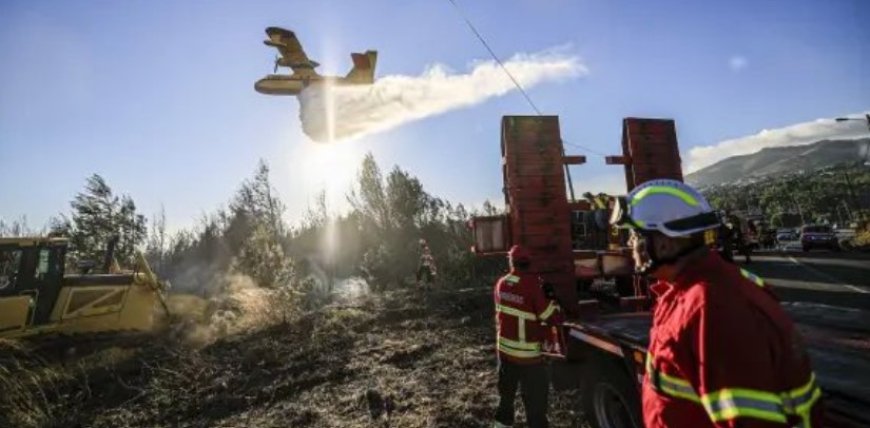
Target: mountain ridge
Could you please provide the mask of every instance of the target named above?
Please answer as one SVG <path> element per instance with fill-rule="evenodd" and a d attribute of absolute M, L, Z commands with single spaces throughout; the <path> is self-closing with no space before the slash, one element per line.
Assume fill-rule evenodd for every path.
<path fill-rule="evenodd" d="M 805 145 L 766 147 L 754 153 L 729 157 L 685 176 L 686 182 L 694 186 L 703 187 L 724 184 L 734 184 L 754 181 L 774 174 L 785 174 L 807 170 L 814 170 L 852 161 L 857 161 L 864 157 L 870 145 L 870 138 L 848 140 L 822 140 Z"/>

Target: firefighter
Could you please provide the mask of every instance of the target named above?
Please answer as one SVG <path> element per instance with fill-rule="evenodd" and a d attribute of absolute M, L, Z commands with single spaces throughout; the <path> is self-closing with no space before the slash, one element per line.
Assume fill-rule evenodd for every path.
<path fill-rule="evenodd" d="M 658 279 L 650 289 L 657 298 L 642 390 L 644 420 L 647 427 L 751 427 L 820 426 L 822 418 L 821 394 L 800 337 L 793 324 L 761 278 L 722 259 L 703 244 L 704 231 L 719 227 L 717 217 L 703 196 L 691 187 L 675 180 L 652 180 L 637 187 L 627 197 L 619 199 L 610 224 L 630 229 L 630 242 L 639 271 Z"/>
<path fill-rule="evenodd" d="M 752 249 L 748 240 L 747 234 L 751 233 L 751 226 L 744 229 L 744 224 L 745 220 L 735 215 L 731 215 L 730 221 L 733 225 L 732 231 L 733 233 L 733 242 L 734 242 L 738 253 L 744 254 L 746 264 L 751 263 L 751 253 Z"/>
<path fill-rule="evenodd" d="M 549 381 L 541 350 L 547 329 L 542 323 L 553 325 L 561 323 L 561 312 L 556 302 L 547 298 L 538 279 L 529 271 L 532 261 L 529 253 L 523 246 L 515 245 L 508 251 L 510 272 L 498 280 L 494 288 L 497 340 L 499 405 L 495 417 L 495 427 L 510 427 L 514 421 L 514 403 L 517 389 L 520 388 L 529 427 L 534 428 L 544 428 L 548 426 L 547 416 Z"/>
<path fill-rule="evenodd" d="M 728 220 L 728 216 L 723 212 L 719 214 L 721 222 L 718 228 L 717 235 L 719 251 L 721 257 L 728 262 L 734 263 L 734 239 L 733 224 Z"/>
<path fill-rule="evenodd" d="M 428 290 L 429 285 L 434 282 L 437 276 L 437 271 L 435 266 L 435 262 L 427 243 L 424 239 L 420 239 L 421 254 L 418 268 L 416 274 L 417 286 Z"/>

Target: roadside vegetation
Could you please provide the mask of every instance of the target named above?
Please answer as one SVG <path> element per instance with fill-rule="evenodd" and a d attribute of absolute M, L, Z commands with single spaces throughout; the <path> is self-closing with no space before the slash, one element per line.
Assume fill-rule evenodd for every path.
<path fill-rule="evenodd" d="M 797 171 L 787 175 L 771 176 L 749 184 L 731 184 L 705 187 L 702 191 L 715 207 L 729 211 L 760 212 L 772 228 L 790 227 L 794 228 L 806 224 L 830 224 L 842 228 L 854 229 L 855 235 L 844 242 L 846 248 L 870 250 L 870 167 L 851 163 L 810 171 Z"/>

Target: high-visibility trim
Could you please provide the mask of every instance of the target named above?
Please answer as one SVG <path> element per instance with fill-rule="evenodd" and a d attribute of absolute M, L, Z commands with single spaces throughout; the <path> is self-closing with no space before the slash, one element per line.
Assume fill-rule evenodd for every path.
<path fill-rule="evenodd" d="M 647 352 L 646 371 L 650 379 L 650 383 L 654 389 L 674 397 L 681 398 L 700 404 L 701 402 L 700 398 L 689 382 L 678 377 L 672 376 L 655 369 L 652 362 L 653 358 L 652 354 Z"/>
<path fill-rule="evenodd" d="M 507 346 L 519 350 L 540 351 L 540 344 L 535 342 L 516 341 L 502 337 L 498 337 L 499 344 Z"/>
<path fill-rule="evenodd" d="M 820 388 L 816 387 L 808 394 L 810 394 L 807 402 L 795 408 L 794 413 L 801 418 L 802 423 L 801 428 L 812 428 L 811 417 L 812 409 L 815 404 L 820 398 L 822 393 Z"/>
<path fill-rule="evenodd" d="M 505 282 L 513 284 L 517 283 L 521 280 L 520 279 L 518 276 L 514 275 L 508 275 L 504 277 L 505 281 Z"/>
<path fill-rule="evenodd" d="M 774 422 L 785 423 L 787 419 L 782 400 L 777 394 L 759 390 L 732 388 L 725 388 L 701 396 L 701 401 L 712 421 L 716 422 L 733 419 L 739 417 L 750 417 Z"/>
<path fill-rule="evenodd" d="M 764 287 L 765 285 L 763 279 L 753 273 L 741 268 L 740 271 L 742 276 L 747 279 L 751 281 L 760 287 Z"/>
<path fill-rule="evenodd" d="M 536 320 L 536 315 L 530 312 L 522 311 L 518 309 L 498 304 L 496 306 L 496 312 L 504 313 L 510 315 L 515 316 L 521 319 L 532 320 Z"/>
<path fill-rule="evenodd" d="M 497 348 L 499 351 L 516 358 L 536 358 L 541 356 L 540 351 L 536 350 L 528 350 L 518 349 L 508 346 L 504 343 L 498 342 L 497 344 Z"/>
<path fill-rule="evenodd" d="M 689 382 L 684 379 L 661 372 L 654 367 L 652 354 L 648 352 L 645 367 L 652 389 L 677 398 L 682 398 L 703 405 L 713 423 L 743 417 L 753 418 L 780 423 L 786 423 L 789 415 L 799 416 L 802 421 L 802 427 L 809 428 L 811 423 L 811 408 L 821 396 L 821 391 L 815 383 L 815 374 L 811 374 L 809 381 L 800 387 L 781 393 L 776 393 L 760 390 L 736 388 L 725 388 L 699 396 Z"/>
<path fill-rule="evenodd" d="M 802 386 L 783 394 L 783 398 L 785 406 L 787 412 L 798 415 L 802 421 L 802 427 L 807 428 L 811 427 L 811 411 L 814 404 L 818 401 L 821 396 L 821 391 L 815 381 L 815 374 L 812 373 L 810 380 Z"/>
<path fill-rule="evenodd" d="M 810 379 L 807 383 L 800 387 L 794 389 L 790 391 L 788 391 L 788 395 L 794 399 L 806 395 L 812 388 L 816 386 L 815 383 L 816 378 L 814 372 L 811 375 Z"/>
<path fill-rule="evenodd" d="M 517 320 L 518 326 L 518 338 L 521 342 L 526 340 L 526 320 L 522 318 L 518 318 Z"/>
<path fill-rule="evenodd" d="M 655 194 L 668 194 L 677 197 L 690 206 L 698 206 L 699 202 L 690 194 L 682 190 L 666 186 L 651 186 L 643 189 L 634 195 L 629 204 L 633 206 L 639 203 L 640 201 L 648 196 Z"/>
<path fill-rule="evenodd" d="M 558 308 L 558 307 L 554 301 L 550 301 L 550 302 L 547 308 L 540 314 L 538 316 L 541 321 L 543 321 L 549 318 Z"/>
<path fill-rule="evenodd" d="M 674 397 L 686 399 L 696 403 L 700 404 L 701 400 L 695 390 L 690 383 L 680 378 L 671 376 L 656 370 L 652 372 L 659 377 L 659 381 L 657 382 L 663 392 Z"/>

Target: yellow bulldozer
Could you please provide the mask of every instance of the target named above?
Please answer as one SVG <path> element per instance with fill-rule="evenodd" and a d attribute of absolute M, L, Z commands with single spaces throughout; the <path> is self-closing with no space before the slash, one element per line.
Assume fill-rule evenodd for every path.
<path fill-rule="evenodd" d="M 66 256 L 69 242 L 66 238 L 41 237 L 37 238 L 0 238 L 0 338 L 16 338 L 48 333 L 65 334 L 90 333 L 127 330 L 134 331 L 150 330 L 154 325 L 159 305 L 168 313 L 162 294 L 166 286 L 157 279 L 143 256 L 139 252 L 135 269 L 131 271 L 120 271 L 112 255 L 116 240 L 109 244 L 101 273 L 93 274 L 88 271 L 95 266 L 81 266 L 85 273 L 69 274 L 65 272 Z"/>

